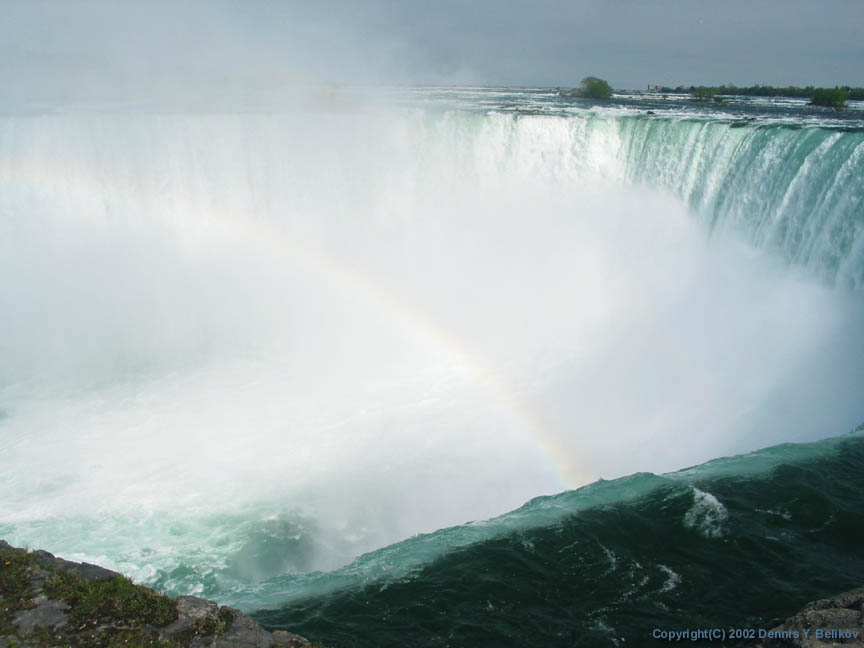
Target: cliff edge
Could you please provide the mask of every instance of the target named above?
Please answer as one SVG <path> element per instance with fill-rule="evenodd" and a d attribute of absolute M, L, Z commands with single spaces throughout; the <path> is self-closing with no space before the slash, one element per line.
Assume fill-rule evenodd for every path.
<path fill-rule="evenodd" d="M 44 551 L 31 552 L 13 547 L 0 539 L 0 648 L 306 648 L 314 648 L 313 644 L 301 637 L 284 631 L 268 632 L 240 611 L 192 596 L 181 596 L 176 600 L 133 583 L 119 573 L 95 565 L 68 561 Z"/>

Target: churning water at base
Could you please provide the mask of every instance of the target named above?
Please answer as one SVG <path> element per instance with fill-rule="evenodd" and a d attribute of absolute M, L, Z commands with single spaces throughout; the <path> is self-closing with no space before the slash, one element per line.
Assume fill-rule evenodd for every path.
<path fill-rule="evenodd" d="M 806 445 L 786 445 L 665 475 L 639 474 L 532 501 L 499 519 L 419 537 L 369 555 L 336 574 L 318 576 L 321 581 L 342 579 L 331 591 L 290 601 L 285 607 L 259 611 L 255 617 L 268 628 L 286 628 L 339 647 L 466 646 L 588 646 L 653 645 L 652 631 L 674 632 L 700 628 L 747 628 L 767 631 L 806 602 L 860 586 L 864 573 L 864 488 L 864 439 L 859 434 Z M 381 565 L 406 564 L 439 542 L 450 548 L 433 560 L 426 560 L 396 577 Z M 364 570 L 365 579 L 351 579 L 352 571 Z M 278 583 L 266 583 L 271 592 Z"/>
<path fill-rule="evenodd" d="M 635 108 L 582 106 L 543 92 L 461 92 L 441 102 L 429 90 L 395 108 L 361 102 L 312 113 L 77 111 L 0 116 L 0 476 L 0 538 L 111 566 L 172 593 L 197 593 L 251 607 L 366 581 L 362 555 L 411 536 L 505 513 L 533 497 L 640 471 L 660 472 L 776 443 L 825 438 L 864 420 L 862 189 L 864 163 L 861 124 L 817 124 L 795 114 L 755 124 L 733 114 L 679 113 L 646 117 Z M 449 539 L 401 566 L 414 571 L 447 551 Z M 697 484 L 687 497 L 708 510 L 721 497 Z M 488 538 L 456 532 L 453 547 Z M 670 590 L 682 572 L 664 561 Z"/>

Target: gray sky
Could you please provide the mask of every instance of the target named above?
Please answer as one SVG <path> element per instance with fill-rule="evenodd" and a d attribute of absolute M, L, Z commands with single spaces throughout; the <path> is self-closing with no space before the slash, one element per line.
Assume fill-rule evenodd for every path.
<path fill-rule="evenodd" d="M 87 0 L 0 0 L 0 80 L 7 96 L 58 98 L 93 93 L 104 97 L 178 91 L 195 87 L 270 87 L 299 81 L 372 84 L 450 83 L 573 86 L 588 74 L 607 78 L 615 88 L 642 88 L 648 83 L 699 84 L 864 85 L 864 0 L 847 0 L 442 0 L 423 2 L 416 0 L 172 0 L 125 1 Z"/>

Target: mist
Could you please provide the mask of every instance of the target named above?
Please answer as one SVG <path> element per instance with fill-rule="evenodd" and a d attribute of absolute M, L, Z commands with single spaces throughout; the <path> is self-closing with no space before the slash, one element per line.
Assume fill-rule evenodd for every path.
<path fill-rule="evenodd" d="M 394 105 L 393 96 L 355 87 L 423 83 L 521 81 L 488 64 L 494 43 L 477 42 L 477 57 L 462 56 L 463 41 L 436 50 L 435 22 L 378 2 L 366 8 L 290 3 L 209 3 L 7 2 L 0 75 L 6 93 L 0 111 L 0 421 L 0 534 L 13 542 L 64 550 L 66 556 L 105 564 L 172 591 L 202 593 L 215 578 L 254 582 L 278 571 L 332 570 L 360 554 L 416 534 L 501 514 L 531 498 L 638 471 L 662 472 L 775 443 L 828 437 L 860 423 L 864 365 L 861 360 L 864 313 L 859 296 L 722 232 L 711 236 L 683 201 L 661 188 L 631 183 L 615 119 L 599 113 L 568 116 L 516 115 Z"/>
<path fill-rule="evenodd" d="M 298 569 L 331 569 L 361 553 L 411 535 L 502 513 L 535 496 L 637 471 L 661 472 L 782 441 L 823 438 L 858 423 L 864 371 L 850 349 L 861 348 L 861 301 L 732 238 L 708 237 L 677 198 L 627 183 L 606 131 L 588 134 L 580 154 L 536 146 L 568 123 L 562 118 L 498 116 L 477 128 L 472 115 L 377 108 L 358 114 L 306 112 L 275 115 L 206 115 L 129 113 L 7 117 L 3 131 L 1 259 L 2 369 L 4 533 L 61 545 L 147 578 L 141 568 L 173 570 L 178 549 L 254 577 L 262 567 L 224 562 L 244 549 L 244 536 L 219 539 L 238 519 L 312 538 Z M 147 529 L 146 553 L 135 529 Z"/>
<path fill-rule="evenodd" d="M 399 42 L 385 37 L 373 38 L 352 26 L 351 15 L 335 16 L 325 8 L 303 3 L 252 2 L 241 5 L 231 2 L 160 2 L 131 5 L 100 0 L 73 2 L 38 0 L 34 2 L 4 1 L 0 71 L 7 111 L 10 105 L 49 107 L 60 105 L 137 105 L 171 109 L 189 107 L 216 109 L 243 106 L 260 110 L 274 104 L 283 108 L 320 96 L 322 88 L 334 84 L 368 85 L 410 81 L 399 65 Z"/>
<path fill-rule="evenodd" d="M 615 88 L 643 88 L 647 83 L 682 84 L 864 85 L 860 70 L 864 53 L 855 28 L 864 17 L 858 2 L 834 2 L 827 11 L 804 0 L 770 0 L 756 10 L 741 0 L 721 5 L 698 5 L 672 0 L 650 3 L 547 0 L 541 3 L 449 2 L 435 4 L 386 0 L 358 3 L 336 0 L 324 3 L 265 0 L 238 3 L 225 0 L 122 4 L 105 0 L 3 0 L 4 21 L 0 28 L 0 78 L 5 108 L 89 104 L 141 104 L 172 108 L 283 108 L 310 101 L 320 103 L 322 90 L 333 86 L 454 85 L 576 86 L 585 75 L 606 77 Z"/>

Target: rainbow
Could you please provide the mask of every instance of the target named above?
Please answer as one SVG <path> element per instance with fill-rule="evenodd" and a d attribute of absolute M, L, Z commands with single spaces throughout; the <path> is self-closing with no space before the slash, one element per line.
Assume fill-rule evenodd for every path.
<path fill-rule="evenodd" d="M 521 432 L 531 439 L 538 452 L 553 470 L 562 490 L 575 488 L 594 480 L 593 475 L 563 442 L 545 430 L 541 421 L 504 377 L 443 326 L 424 313 L 407 305 L 384 290 L 362 273 L 317 249 L 301 246 L 284 232 L 264 219 L 238 218 L 223 212 L 190 204 L 170 207 L 165 213 L 176 216 L 180 212 L 183 216 L 164 223 L 185 247 L 194 249 L 220 241 L 236 241 L 240 236 L 256 251 L 290 263 L 302 272 L 337 286 L 356 299 L 380 312 L 413 339 L 446 355 L 453 369 L 470 377 Z M 104 205 L 106 192 L 122 204 L 136 205 L 142 196 L 119 175 L 112 175 L 108 169 L 88 173 L 86 165 L 54 166 L 47 159 L 12 160 L 0 158 L 0 191 L 6 194 L 61 195 L 64 203 L 62 218 L 83 220 L 97 226 L 101 218 L 108 220 L 94 205 Z"/>

